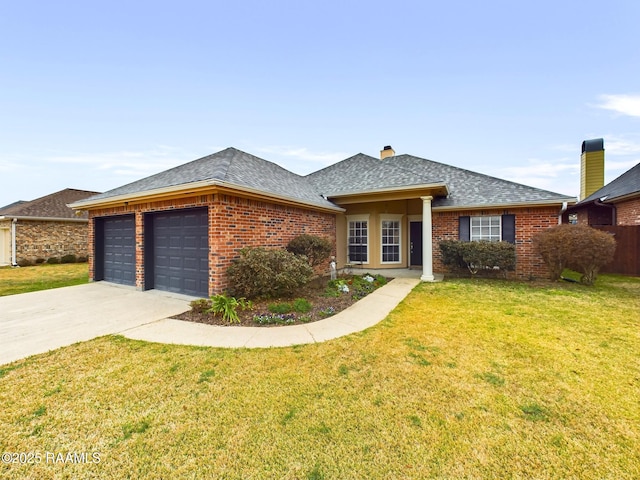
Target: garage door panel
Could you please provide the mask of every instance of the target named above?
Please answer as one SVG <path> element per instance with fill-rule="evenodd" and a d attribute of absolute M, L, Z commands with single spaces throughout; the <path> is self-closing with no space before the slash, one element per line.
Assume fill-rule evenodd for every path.
<path fill-rule="evenodd" d="M 135 219 L 131 214 L 119 217 L 111 217 L 103 219 L 103 233 L 104 239 L 102 257 L 104 260 L 104 270 L 103 279 L 107 281 L 128 285 L 135 285 Z"/>
<path fill-rule="evenodd" d="M 153 219 L 154 241 L 154 282 L 155 288 L 198 296 L 208 296 L 208 217 L 207 208 L 184 211 L 163 212 L 155 214 Z"/>

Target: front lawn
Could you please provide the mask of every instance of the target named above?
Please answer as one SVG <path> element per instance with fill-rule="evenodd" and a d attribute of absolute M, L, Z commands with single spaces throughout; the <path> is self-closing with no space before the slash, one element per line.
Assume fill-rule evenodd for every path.
<path fill-rule="evenodd" d="M 36 266 L 22 267 L 15 268 L 9 267 L 0 268 L 0 296 L 10 295 L 48 289 L 81 284 L 88 282 L 88 264 L 84 263 L 70 264 L 44 264 Z"/>
<path fill-rule="evenodd" d="M 631 479 L 640 477 L 640 279 L 602 276 L 592 288 L 566 282 L 542 286 L 491 280 L 456 279 L 436 284 L 421 284 L 380 324 L 363 332 L 324 343 L 273 349 L 223 349 L 162 345 L 107 336 L 0 367 L 0 452 L 39 452 L 42 461 L 19 465 L 20 456 L 2 456 L 0 478 L 228 478 L 341 479 L 442 478 Z M 67 453 L 77 453 L 76 463 L 69 462 Z"/>

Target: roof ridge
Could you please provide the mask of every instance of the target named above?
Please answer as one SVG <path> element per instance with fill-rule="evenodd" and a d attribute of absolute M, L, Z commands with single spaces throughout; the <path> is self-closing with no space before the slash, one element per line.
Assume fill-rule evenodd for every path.
<path fill-rule="evenodd" d="M 484 173 L 453 165 L 447 164 L 429 159 L 408 154 L 395 155 L 397 156 L 403 156 L 416 159 L 421 161 L 425 161 L 445 167 L 450 169 L 454 169 L 475 176 L 479 176 L 496 180 L 523 188 L 522 187 L 529 189 L 552 194 L 557 195 L 564 195 L 559 193 L 548 190 L 535 187 L 510 180 L 498 177 Z"/>

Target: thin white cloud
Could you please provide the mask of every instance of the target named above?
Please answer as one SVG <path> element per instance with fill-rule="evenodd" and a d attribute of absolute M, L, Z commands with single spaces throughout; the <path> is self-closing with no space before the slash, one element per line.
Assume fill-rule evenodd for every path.
<path fill-rule="evenodd" d="M 91 167 L 95 170 L 103 171 L 105 175 L 110 175 L 130 177 L 141 177 L 156 173 L 189 161 L 192 158 L 169 147 L 162 146 L 146 151 L 128 151 L 93 153 L 81 153 L 51 156 L 46 158 L 47 163 L 77 165 L 82 168 Z"/>
<path fill-rule="evenodd" d="M 274 162 L 287 169 L 300 175 L 306 175 L 344 159 L 350 156 L 342 152 L 318 151 L 313 151 L 305 147 L 279 146 L 264 146 L 253 149 L 266 159 Z"/>
<path fill-rule="evenodd" d="M 601 103 L 596 106 L 600 108 L 613 111 L 620 114 L 636 117 L 640 117 L 640 94 L 620 94 L 616 95 L 604 94 L 599 96 Z"/>
<path fill-rule="evenodd" d="M 640 154 L 640 142 L 616 136 L 610 136 L 605 139 L 605 148 L 606 154 L 619 155 L 635 155 Z"/>
<path fill-rule="evenodd" d="M 573 161 L 568 158 L 562 158 L 555 161 L 533 159 L 529 160 L 527 164 L 519 166 L 511 166 L 499 169 L 495 172 L 495 176 L 526 185 L 569 195 L 573 195 L 576 190 L 579 186 L 579 179 L 578 175 L 580 166 L 579 161 Z"/>

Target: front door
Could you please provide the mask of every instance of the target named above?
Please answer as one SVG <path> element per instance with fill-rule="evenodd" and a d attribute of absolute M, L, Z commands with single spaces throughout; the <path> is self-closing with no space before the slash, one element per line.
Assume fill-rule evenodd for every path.
<path fill-rule="evenodd" d="M 419 266 L 423 265 L 423 255 L 422 228 L 422 222 L 410 222 L 410 266 Z"/>

